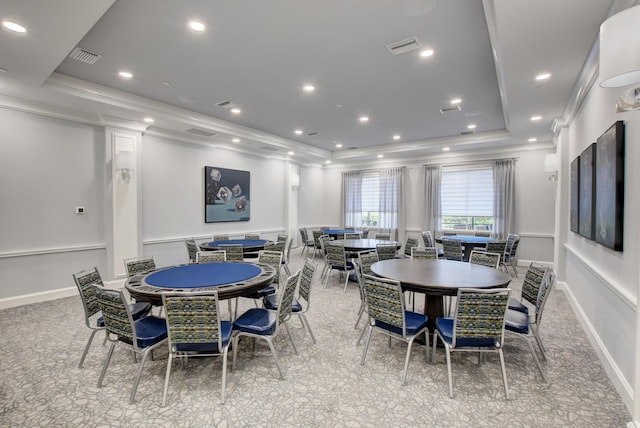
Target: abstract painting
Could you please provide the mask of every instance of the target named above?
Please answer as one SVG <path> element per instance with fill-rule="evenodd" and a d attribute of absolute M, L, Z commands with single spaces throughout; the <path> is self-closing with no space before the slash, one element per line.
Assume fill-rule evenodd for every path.
<path fill-rule="evenodd" d="M 594 240 L 594 223 L 593 219 L 594 215 L 594 196 L 595 182 L 594 177 L 595 143 L 593 143 L 580 154 L 579 179 L 579 234 L 589 239 Z"/>
<path fill-rule="evenodd" d="M 250 172 L 216 167 L 204 166 L 204 173 L 205 199 L 205 223 L 219 222 L 250 221 Z"/>

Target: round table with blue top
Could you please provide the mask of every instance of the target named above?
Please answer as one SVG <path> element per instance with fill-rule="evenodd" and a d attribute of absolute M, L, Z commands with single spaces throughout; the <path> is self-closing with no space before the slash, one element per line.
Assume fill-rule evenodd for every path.
<path fill-rule="evenodd" d="M 275 268 L 266 264 L 237 262 L 218 262 L 212 263 L 182 265 L 164 268 L 131 277 L 125 282 L 125 287 L 134 298 L 144 301 L 149 301 L 153 304 L 162 305 L 162 294 L 174 292 L 187 292 L 201 293 L 211 290 L 216 290 L 220 300 L 228 299 L 253 294 L 257 291 L 264 288 L 272 282 L 276 273 Z"/>
<path fill-rule="evenodd" d="M 321 231 L 323 234 L 328 235 L 333 239 L 340 239 L 344 238 L 344 235 L 347 234 L 354 233 L 358 233 L 357 231 L 350 229 L 326 229 Z"/>
<path fill-rule="evenodd" d="M 494 240 L 494 238 L 482 236 L 466 235 L 444 235 L 435 239 L 437 243 L 442 243 L 442 238 L 447 238 L 459 240 L 461 244 L 464 248 L 464 260 L 469 260 L 471 252 L 474 248 L 479 247 L 485 247 L 488 242 Z"/>
<path fill-rule="evenodd" d="M 239 244 L 242 245 L 243 253 L 245 258 L 257 257 L 259 251 L 264 250 L 264 245 L 273 241 L 261 239 L 231 239 L 229 240 L 222 240 L 199 244 L 202 251 L 213 250 L 218 250 L 220 245 L 235 245 Z"/>

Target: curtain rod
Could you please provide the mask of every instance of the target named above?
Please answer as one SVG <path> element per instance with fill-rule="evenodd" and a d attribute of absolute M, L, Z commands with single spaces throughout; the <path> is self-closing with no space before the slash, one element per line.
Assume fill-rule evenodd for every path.
<path fill-rule="evenodd" d="M 471 161 L 467 161 L 447 163 L 437 163 L 423 164 L 420 166 L 429 166 L 433 165 L 448 166 L 469 165 L 486 163 L 489 162 L 493 162 L 499 160 L 512 160 L 517 161 L 520 159 L 517 157 L 513 157 L 511 158 L 505 158 L 491 159 Z"/>
<path fill-rule="evenodd" d="M 401 169 L 405 169 L 408 167 L 404 166 L 400 166 L 396 167 L 384 167 L 378 168 L 364 169 L 352 170 L 348 170 L 342 171 L 342 173 L 347 172 L 367 172 L 378 171 L 386 169 L 394 169 L 396 168 Z"/>

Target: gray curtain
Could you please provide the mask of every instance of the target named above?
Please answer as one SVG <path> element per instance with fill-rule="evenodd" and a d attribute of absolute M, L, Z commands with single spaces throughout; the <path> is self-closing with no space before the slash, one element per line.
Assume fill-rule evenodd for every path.
<path fill-rule="evenodd" d="M 341 227 L 348 226 L 358 227 L 362 226 L 362 208 L 361 197 L 362 181 L 363 171 L 349 171 L 342 173 L 342 185 L 341 196 L 342 212 L 343 214 Z"/>
<path fill-rule="evenodd" d="M 509 233 L 513 233 L 515 228 L 515 169 L 516 159 L 503 159 L 495 161 L 493 169 L 494 189 L 494 233 L 501 238 L 505 238 Z"/>
<path fill-rule="evenodd" d="M 404 200 L 404 188 L 403 184 L 404 180 L 404 167 L 380 169 L 379 174 L 380 191 L 379 200 L 379 208 L 380 216 L 379 227 L 382 229 L 388 229 L 394 237 L 402 243 L 404 236 L 404 225 L 405 221 Z"/>
<path fill-rule="evenodd" d="M 425 200 L 425 208 L 422 226 L 424 230 L 430 230 L 435 237 L 435 231 L 441 229 L 441 219 L 442 215 L 441 204 L 441 189 L 442 169 L 442 165 L 425 165 L 423 170 L 424 174 Z"/>

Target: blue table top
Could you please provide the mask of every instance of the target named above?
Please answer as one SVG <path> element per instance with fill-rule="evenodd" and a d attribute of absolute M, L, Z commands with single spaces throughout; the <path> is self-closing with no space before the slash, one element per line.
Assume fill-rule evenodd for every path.
<path fill-rule="evenodd" d="M 350 233 L 358 233 L 354 230 L 342 229 L 328 229 L 326 230 L 322 230 L 322 232 L 323 234 L 332 235 Z"/>
<path fill-rule="evenodd" d="M 263 246 L 269 241 L 260 239 L 259 240 L 251 239 L 234 239 L 230 240 L 222 240 L 218 241 L 210 242 L 203 244 L 209 247 L 217 247 L 220 245 L 239 244 L 244 247 L 253 246 Z"/>
<path fill-rule="evenodd" d="M 490 237 L 477 236 L 469 235 L 445 235 L 440 238 L 447 238 L 456 239 L 460 241 L 462 242 L 460 243 L 480 243 L 484 244 L 490 241 L 494 239 Z"/>
<path fill-rule="evenodd" d="M 253 264 L 245 263 L 218 262 L 220 263 L 193 264 L 173 267 L 155 272 L 149 275 L 145 278 L 145 282 L 150 285 L 165 288 L 194 288 L 218 286 L 248 280 L 261 274 L 261 268 Z"/>

